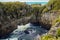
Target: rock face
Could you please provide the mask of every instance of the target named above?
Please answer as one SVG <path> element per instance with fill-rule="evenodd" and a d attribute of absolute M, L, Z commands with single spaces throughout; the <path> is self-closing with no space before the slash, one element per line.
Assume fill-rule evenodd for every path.
<path fill-rule="evenodd" d="M 56 20 L 60 16 L 60 11 L 51 11 L 51 12 L 44 13 L 42 14 L 41 19 L 40 21 L 42 25 L 44 25 L 43 27 L 45 26 L 45 28 L 49 29 L 52 25 L 54 20 Z M 49 25 L 50 25 L 50 26 Z M 48 27 L 49 26 L 49 27 Z"/>
<path fill-rule="evenodd" d="M 57 32 L 56 30 L 59 28 L 60 28 L 60 23 L 58 22 L 54 25 L 56 26 L 51 27 L 50 31 L 47 33 L 51 35 L 56 36 Z"/>

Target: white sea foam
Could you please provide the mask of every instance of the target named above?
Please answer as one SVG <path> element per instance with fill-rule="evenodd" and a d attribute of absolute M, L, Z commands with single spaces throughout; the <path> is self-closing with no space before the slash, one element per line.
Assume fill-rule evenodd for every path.
<path fill-rule="evenodd" d="M 18 30 L 23 31 L 30 27 L 31 24 L 29 23 L 25 25 L 18 25 L 17 28 Z"/>

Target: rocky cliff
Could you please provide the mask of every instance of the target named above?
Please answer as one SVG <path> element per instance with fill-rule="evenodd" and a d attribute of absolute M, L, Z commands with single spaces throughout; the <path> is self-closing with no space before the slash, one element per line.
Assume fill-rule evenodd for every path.
<path fill-rule="evenodd" d="M 28 23 L 29 22 L 36 25 L 37 24 L 48 30 L 52 27 L 52 25 L 54 25 L 55 22 L 59 22 L 59 19 L 56 18 L 59 18 L 60 15 L 59 6 L 60 5 L 59 3 L 58 0 L 56 0 L 54 1 L 52 0 L 52 4 L 50 0 L 47 5 L 41 6 L 41 5 L 39 5 L 34 7 L 33 5 L 31 6 L 31 5 L 28 5 L 24 3 L 21 3 L 21 2 L 7 2 L 7 3 L 0 3 L 0 31 L 1 33 L 0 33 L 0 38 L 2 36 L 4 37 L 6 35 L 10 33 L 17 28 L 17 25 L 24 24 Z M 59 4 L 59 5 L 56 4 Z M 4 33 L 6 33 L 4 34 Z M 54 5 L 53 5 L 54 4 Z M 32 6 L 33 6 L 33 7 Z M 58 7 L 57 7 L 58 6 Z M 32 16 L 31 15 L 32 15 Z M 56 20 L 57 19 L 57 20 Z"/>
<path fill-rule="evenodd" d="M 5 36 L 12 32 L 12 31 L 16 29 L 18 24 L 24 24 L 28 23 L 28 21 L 30 18 L 31 13 L 32 9 L 30 6 L 23 3 L 22 4 L 19 2 L 9 2 L 5 3 L 0 3 L 0 38 Z M 29 14 L 28 15 L 28 13 L 29 13 Z M 29 17 L 28 18 L 28 16 L 29 16 Z"/>

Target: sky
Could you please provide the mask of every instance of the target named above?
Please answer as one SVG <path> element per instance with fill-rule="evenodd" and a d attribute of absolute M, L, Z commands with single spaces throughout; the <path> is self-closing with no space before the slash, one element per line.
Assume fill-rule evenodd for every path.
<path fill-rule="evenodd" d="M 48 2 L 50 0 L 0 0 L 0 2 L 13 2 L 17 1 L 24 2 Z"/>

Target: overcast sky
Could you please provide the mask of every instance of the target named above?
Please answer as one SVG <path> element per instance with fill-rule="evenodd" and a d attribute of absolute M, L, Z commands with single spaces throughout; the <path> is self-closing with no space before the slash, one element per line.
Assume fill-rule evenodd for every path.
<path fill-rule="evenodd" d="M 0 2 L 12 2 L 16 1 L 25 2 L 48 2 L 50 0 L 0 0 Z"/>

